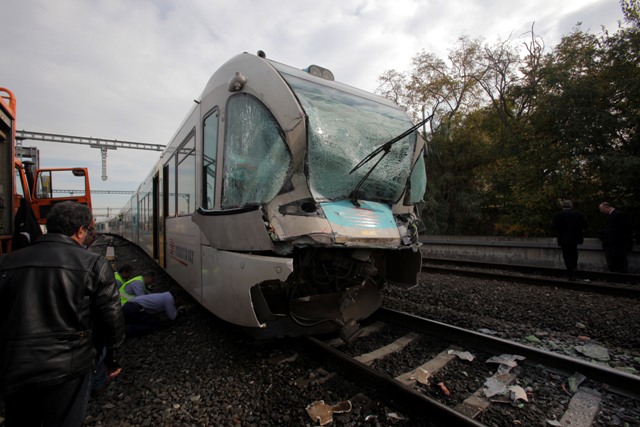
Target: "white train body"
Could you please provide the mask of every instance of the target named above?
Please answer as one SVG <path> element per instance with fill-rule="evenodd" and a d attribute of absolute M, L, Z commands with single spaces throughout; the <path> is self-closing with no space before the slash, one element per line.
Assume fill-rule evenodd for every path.
<path fill-rule="evenodd" d="M 346 336 L 356 331 L 358 323 L 382 305 L 380 291 L 386 283 L 416 284 L 421 261 L 418 249 L 416 203 L 421 200 L 425 189 L 424 142 L 417 132 L 410 133 L 358 169 L 350 172 L 360 161 L 377 148 L 413 126 L 407 115 L 395 104 L 383 98 L 321 77 L 332 77 L 329 71 L 312 65 L 309 73 L 247 53 L 234 57 L 215 72 L 154 169 L 110 228 L 145 249 L 169 274 L 201 304 L 222 319 L 264 336 L 285 336 L 341 330 Z"/>

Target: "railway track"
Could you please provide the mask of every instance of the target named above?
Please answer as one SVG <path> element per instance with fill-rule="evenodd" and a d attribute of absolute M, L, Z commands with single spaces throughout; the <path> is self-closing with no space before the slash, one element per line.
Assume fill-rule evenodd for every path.
<path fill-rule="evenodd" d="M 561 278 L 566 277 L 567 271 L 563 269 L 531 265 L 495 263 L 450 259 L 423 257 L 423 264 L 444 266 L 448 265 L 479 269 L 502 270 L 540 276 L 555 277 Z M 592 281 L 599 281 L 611 283 L 619 283 L 640 284 L 640 275 L 635 274 L 582 270 L 577 270 L 574 275 L 578 279 Z"/>
<path fill-rule="evenodd" d="M 537 425 L 557 425 L 590 426 L 599 410 L 603 393 L 615 393 L 633 399 L 634 405 L 640 405 L 640 377 L 596 364 L 527 346 L 389 309 L 381 309 L 375 314 L 374 333 L 387 325 L 409 329 L 399 336 L 386 332 L 377 333 L 376 347 L 363 354 L 352 354 L 351 345 L 337 346 L 340 341 L 323 341 L 311 337 L 305 338 L 304 344 L 319 359 L 331 361 L 349 379 L 357 384 L 374 388 L 389 397 L 393 405 L 401 408 L 413 419 L 423 420 L 445 426 L 480 426 L 493 424 L 496 411 L 489 418 L 484 415 L 497 405 L 508 408 L 506 417 L 527 417 L 526 410 L 518 407 L 537 393 L 535 389 L 529 391 L 517 385 L 505 397 L 502 393 L 491 395 L 495 390 L 505 391 L 519 382 L 523 372 L 544 377 L 550 374 L 557 383 L 559 396 L 570 399 L 563 413 L 555 419 L 527 419 L 528 423 L 535 421 Z M 413 354 L 405 357 L 397 355 L 408 351 L 421 340 L 426 340 L 430 345 L 420 345 L 423 360 Z M 459 372 L 470 363 L 481 366 L 480 372 L 466 377 Z M 502 361 L 495 372 L 484 365 L 484 357 L 494 357 Z M 457 377 L 459 383 L 454 391 L 448 391 L 446 377 Z M 460 357 L 467 357 L 478 354 L 475 362 L 459 362 Z M 438 373 L 446 370 L 447 374 L 440 377 Z M 380 343 L 382 337 L 392 341 Z M 518 424 L 517 418 L 503 422 L 514 422 Z M 384 359 L 394 359 L 385 365 Z M 487 418 L 487 424 L 483 423 L 482 418 Z M 457 395 L 452 399 L 450 392 Z"/>
<path fill-rule="evenodd" d="M 447 260 L 423 259 L 422 272 L 426 273 L 449 274 L 486 279 L 523 283 L 533 285 L 556 287 L 603 294 L 636 298 L 640 298 L 640 276 L 615 273 L 589 272 L 578 272 L 575 280 L 567 280 L 566 271 L 562 270 L 539 267 Z"/>
<path fill-rule="evenodd" d="M 521 425 L 542 425 L 547 419 L 559 422 L 569 406 L 570 397 L 562 388 L 576 370 L 590 378 L 583 383 L 602 392 L 622 384 L 621 391 L 632 390 L 637 386 L 579 369 L 570 365 L 555 369 L 527 354 L 517 367 L 520 371 L 512 383 L 529 384 L 532 376 L 544 377 L 542 382 L 553 384 L 557 393 L 548 398 L 544 406 L 540 401 L 540 391 L 534 386 L 528 397 L 531 403 L 501 403 L 492 398 L 486 408 L 472 417 L 455 408 L 479 392 L 495 366 L 483 363 L 492 355 L 518 352 L 498 345 L 502 340 L 492 340 L 490 344 L 476 345 L 474 340 L 482 338 L 483 334 L 458 335 L 435 321 L 414 329 L 415 316 L 394 318 L 392 311 L 382 310 L 376 314 L 377 320 L 393 330 L 400 323 L 405 330 L 398 333 L 377 332 L 393 341 L 410 342 L 402 351 L 392 352 L 383 357 L 375 349 L 390 343 L 370 342 L 361 346 L 367 349 L 360 352 L 360 338 L 348 347 L 329 347 L 326 353 L 317 347 L 328 343 L 306 339 L 303 345 L 312 351 L 303 351 L 296 360 L 276 364 L 245 355 L 233 338 L 225 338 L 224 325 L 213 327 L 203 318 L 197 327 L 193 317 L 202 310 L 193 305 L 187 313 L 186 322 L 168 331 L 147 338 L 155 343 L 136 354 L 133 347 L 127 350 L 128 369 L 102 400 L 92 404 L 93 424 L 106 421 L 113 423 L 151 418 L 172 423 L 189 420 L 195 425 L 206 419 L 210 425 L 227 419 L 227 411 L 236 411 L 232 421 L 266 420 L 273 425 L 312 425 L 304 408 L 319 397 L 334 402 L 349 398 L 354 406 L 350 413 L 335 415 L 336 425 L 359 425 L 365 423 L 388 425 L 394 421 L 399 425 L 427 425 L 456 426 L 506 425 L 494 423 L 501 411 L 505 412 L 502 422 L 514 425 L 513 420 L 522 420 Z M 158 357 L 153 363 L 134 364 L 135 359 L 145 361 L 149 354 L 163 354 L 178 335 L 185 348 L 176 359 Z M 529 413 L 533 404 L 546 410 L 548 402 L 558 402 L 568 400 L 552 412 L 558 416 L 536 417 Z M 197 368 L 203 352 L 212 360 L 234 360 L 227 369 L 215 369 L 207 363 L 202 369 Z M 429 385 L 417 381 L 415 371 L 426 363 L 432 363 L 423 369 L 431 372 L 436 382 Z M 476 357 L 476 362 L 464 362 L 447 352 L 458 348 L 472 352 Z M 319 366 L 327 367 L 327 360 L 334 361 L 330 368 L 341 373 L 323 383 L 331 374 L 315 373 Z M 292 378 L 307 378 L 321 383 L 301 388 Z M 134 405 L 122 400 L 121 396 L 148 396 Z M 142 262 L 144 256 L 119 254 L 120 260 Z M 154 378 L 162 371 L 170 391 L 165 391 Z M 281 342 L 284 357 L 301 349 Z M 237 396 L 233 402 L 219 406 L 220 396 Z M 338 363 L 341 352 L 353 360 L 342 366 Z M 197 361 L 188 362 L 184 352 L 198 354 Z M 359 393 L 370 393 L 371 400 L 357 399 Z M 240 381 L 232 378 L 246 378 L 247 388 L 239 387 Z M 438 385 L 439 381 L 449 388 L 449 397 Z M 393 379 L 405 373 L 405 382 Z M 630 425 L 640 424 L 637 417 L 631 419 Z M 222 355 L 210 356 L 213 350 L 222 351 Z M 344 410 L 337 403 L 330 411 Z M 358 404 L 367 405 L 365 410 L 357 411 Z M 200 336 L 200 332 L 207 332 L 215 337 Z M 529 418 L 518 417 L 517 411 L 526 414 Z M 448 361 L 442 367 L 436 368 L 441 360 Z M 639 408 L 637 399 L 629 404 Z M 353 357 L 367 355 L 358 362 Z M 145 376 L 153 379 L 147 384 L 144 380 Z M 138 383 L 143 387 L 142 391 L 135 389 Z M 248 402 L 262 402 L 249 407 Z M 255 353 L 272 353 L 265 349 Z M 387 398 L 378 399 L 383 392 Z M 482 366 L 472 371 L 471 366 Z M 613 395 L 606 391 L 608 400 Z M 397 343 L 388 348 L 400 347 Z M 504 396 L 496 399 L 506 401 Z"/>

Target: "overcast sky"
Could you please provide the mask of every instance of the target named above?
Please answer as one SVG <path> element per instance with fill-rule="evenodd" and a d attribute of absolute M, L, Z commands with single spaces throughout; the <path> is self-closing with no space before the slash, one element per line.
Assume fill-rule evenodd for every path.
<path fill-rule="evenodd" d="M 459 36 L 482 37 L 488 42 L 525 37 L 535 21 L 535 32 L 544 39 L 548 51 L 580 21 L 582 29 L 598 34 L 603 26 L 614 33 L 622 16 L 618 0 L 546 0 L 526 1 L 498 0 L 233 0 L 0 0 L 0 47 L 0 85 L 13 91 L 17 99 L 17 126 L 20 130 L 160 144 L 168 142 L 215 70 L 237 53 L 265 51 L 269 58 L 301 69 L 313 63 L 331 69 L 337 80 L 368 91 L 376 91 L 378 77 L 387 69 L 408 70 L 412 57 L 424 49 L 443 58 Z M 121 149 L 108 152 L 107 181 L 101 181 L 101 151 L 86 146 L 25 141 L 24 146 L 36 146 L 40 149 L 41 167 L 84 166 L 90 168 L 92 189 L 134 190 L 147 175 L 159 157 L 159 152 Z M 95 215 L 105 214 L 107 206 L 117 211 L 125 202 L 126 196 L 94 195 Z"/>

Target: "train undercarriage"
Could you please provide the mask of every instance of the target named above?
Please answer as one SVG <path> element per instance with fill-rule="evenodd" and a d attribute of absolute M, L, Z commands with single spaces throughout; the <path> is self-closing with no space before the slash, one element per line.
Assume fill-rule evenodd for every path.
<path fill-rule="evenodd" d="M 343 339 L 348 340 L 357 335 L 360 321 L 367 318 L 382 305 L 382 290 L 389 279 L 387 273 L 388 255 L 397 251 L 387 251 L 379 249 L 341 249 L 305 248 L 294 251 L 294 271 L 286 281 L 269 280 L 261 283 L 251 288 L 251 296 L 257 318 L 268 326 L 264 329 L 251 328 L 252 335 L 289 336 L 328 333 L 338 331 Z M 394 269 L 403 267 L 394 264 Z"/>

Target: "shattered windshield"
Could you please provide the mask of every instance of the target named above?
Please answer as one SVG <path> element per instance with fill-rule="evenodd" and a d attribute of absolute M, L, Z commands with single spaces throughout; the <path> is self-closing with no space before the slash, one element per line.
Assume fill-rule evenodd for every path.
<path fill-rule="evenodd" d="M 362 167 L 350 174 L 351 169 L 375 149 L 413 126 L 406 114 L 400 109 L 333 88 L 286 74 L 283 75 L 296 94 L 308 117 L 308 166 L 310 189 L 317 200 L 334 200 L 348 198 L 361 179 L 379 159 L 381 152 Z M 395 203 L 401 195 L 411 172 L 411 163 L 416 141 L 416 134 L 412 133 L 392 146 L 390 151 L 361 186 L 358 195 L 358 199 Z"/>

